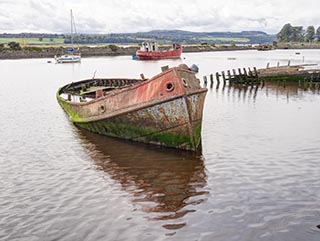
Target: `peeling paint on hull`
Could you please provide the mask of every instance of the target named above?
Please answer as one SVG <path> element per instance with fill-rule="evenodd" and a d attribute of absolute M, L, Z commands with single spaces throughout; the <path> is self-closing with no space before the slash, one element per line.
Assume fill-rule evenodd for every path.
<path fill-rule="evenodd" d="M 188 150 L 197 151 L 201 148 L 201 133 L 202 113 L 206 92 L 206 88 L 201 88 L 193 73 L 184 67 L 175 67 L 150 79 L 137 84 L 130 87 L 126 87 L 117 91 L 107 93 L 104 97 L 85 103 L 75 103 L 68 101 L 61 97 L 61 94 L 65 93 L 70 86 L 64 87 L 58 91 L 57 96 L 58 102 L 69 115 L 71 120 L 78 126 L 99 134 L 135 141 Z M 76 90 L 76 85 L 72 87 Z"/>

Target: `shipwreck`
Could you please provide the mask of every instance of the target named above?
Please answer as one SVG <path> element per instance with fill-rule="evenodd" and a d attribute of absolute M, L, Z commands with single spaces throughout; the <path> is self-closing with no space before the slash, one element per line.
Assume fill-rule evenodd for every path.
<path fill-rule="evenodd" d="M 57 92 L 56 96 L 58 101 L 61 106 L 69 116 L 70 120 L 77 126 L 99 134 L 140 142 L 176 148 L 198 152 L 201 148 L 201 133 L 203 109 L 207 89 L 201 87 L 199 81 L 196 77 L 194 72 L 189 69 L 187 65 L 183 64 L 172 68 L 164 68 L 161 73 L 149 79 L 144 78 L 142 73 L 140 79 L 130 79 L 112 78 L 106 79 L 96 78 L 79 81 L 68 84 L 60 88 Z"/>

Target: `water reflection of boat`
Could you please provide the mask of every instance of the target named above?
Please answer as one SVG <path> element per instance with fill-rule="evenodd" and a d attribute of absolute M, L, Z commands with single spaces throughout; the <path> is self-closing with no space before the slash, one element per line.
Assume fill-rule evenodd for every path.
<path fill-rule="evenodd" d="M 156 146 L 149 146 L 138 143 L 131 143 L 108 137 L 99 135 L 87 131 L 78 129 L 79 135 L 85 146 L 90 146 L 87 151 L 98 167 L 113 179 L 120 183 L 123 188 L 129 193 L 134 203 L 143 211 L 148 214 L 148 219 L 162 221 L 163 228 L 172 229 L 176 229 L 185 226 L 183 218 L 187 213 L 194 212 L 194 206 L 203 202 L 207 193 L 204 189 L 206 182 L 206 175 L 203 160 L 191 153 L 185 152 L 179 152 L 169 149 L 163 149 Z"/>
<path fill-rule="evenodd" d="M 167 69 L 150 79 L 145 79 L 142 75 L 142 79 L 90 79 L 72 83 L 64 86 L 59 89 L 56 96 L 59 103 L 68 114 L 71 120 L 78 126 L 103 135 L 111 136 L 141 142 L 194 151 L 201 151 L 201 136 L 202 116 L 203 106 L 207 89 L 201 87 L 195 73 L 188 69 L 188 66 L 182 64 L 177 67 Z"/>

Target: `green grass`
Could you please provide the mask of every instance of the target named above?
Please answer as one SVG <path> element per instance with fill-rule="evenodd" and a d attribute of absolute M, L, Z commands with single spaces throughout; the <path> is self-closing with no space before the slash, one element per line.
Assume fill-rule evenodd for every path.
<path fill-rule="evenodd" d="M 199 38 L 199 40 L 204 41 L 216 41 L 231 42 L 231 41 L 236 42 L 240 42 L 245 43 L 250 41 L 250 39 L 246 38 L 239 38 L 223 37 L 202 37 L 204 38 Z"/>
<path fill-rule="evenodd" d="M 41 42 L 39 39 L 40 38 L 0 38 L 0 44 L 3 43 L 5 44 L 11 42 L 16 42 L 20 43 L 21 46 L 28 45 L 49 45 L 62 44 L 64 43 L 64 39 L 62 38 L 53 38 L 51 42 L 50 38 L 43 38 Z"/>

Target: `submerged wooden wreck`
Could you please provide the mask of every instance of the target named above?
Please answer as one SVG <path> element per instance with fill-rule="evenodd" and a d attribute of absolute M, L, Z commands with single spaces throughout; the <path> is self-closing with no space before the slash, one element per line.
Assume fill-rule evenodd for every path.
<path fill-rule="evenodd" d="M 161 73 L 149 79 L 145 79 L 142 74 L 140 79 L 90 79 L 68 84 L 59 89 L 56 95 L 58 102 L 69 116 L 71 121 L 80 127 L 100 134 L 135 141 L 160 145 L 194 151 L 199 151 L 201 148 L 201 137 L 202 115 L 204 102 L 207 89 L 201 87 L 199 81 L 191 70 L 184 64 L 165 70 Z"/>
<path fill-rule="evenodd" d="M 315 69 L 307 68 L 305 67 L 316 66 L 316 64 L 291 65 L 290 66 L 290 62 L 287 66 L 282 66 L 268 67 L 263 69 L 259 69 L 258 72 L 258 76 L 263 79 L 270 80 L 297 80 L 306 79 L 315 81 L 319 81 L 320 79 L 320 69 Z"/>
<path fill-rule="evenodd" d="M 221 76 L 224 86 L 228 82 L 229 84 L 252 85 L 258 85 L 266 81 L 270 81 L 285 82 L 287 81 L 298 82 L 299 84 L 304 83 L 315 84 L 315 87 L 318 88 L 320 81 L 320 68 L 310 68 L 313 66 L 317 66 L 317 64 L 290 65 L 290 62 L 286 65 L 281 66 L 279 64 L 271 68 L 268 63 L 266 68 L 258 69 L 254 67 L 251 69 L 242 68 L 238 68 L 238 71 L 235 69 L 220 72 L 222 73 L 215 72 L 215 78 L 218 84 L 217 87 L 219 86 L 220 80 Z M 210 86 L 213 87 L 214 78 L 214 74 L 210 74 Z M 204 84 L 206 85 L 208 81 L 207 76 L 203 76 Z"/>

